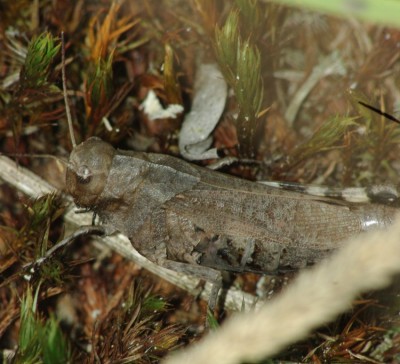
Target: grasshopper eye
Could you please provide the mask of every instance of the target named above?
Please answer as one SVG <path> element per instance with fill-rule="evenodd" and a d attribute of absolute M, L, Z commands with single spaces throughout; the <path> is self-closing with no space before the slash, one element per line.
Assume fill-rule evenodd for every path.
<path fill-rule="evenodd" d="M 91 170 L 85 165 L 83 165 L 79 167 L 76 173 L 77 179 L 80 184 L 86 184 L 90 182 L 92 178 L 92 175 Z"/>

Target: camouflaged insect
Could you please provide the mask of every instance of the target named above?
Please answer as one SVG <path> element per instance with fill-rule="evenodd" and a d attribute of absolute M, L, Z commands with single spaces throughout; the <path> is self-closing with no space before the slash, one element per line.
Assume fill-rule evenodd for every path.
<path fill-rule="evenodd" d="M 68 190 L 77 205 L 91 210 L 99 216 L 107 235 L 117 231 L 126 235 L 140 254 L 161 266 L 200 277 L 215 283 L 209 306 L 214 307 L 218 291 L 221 285 L 221 271 L 269 273 L 287 269 L 301 268 L 320 260 L 343 244 L 344 240 L 365 231 L 386 227 L 391 224 L 398 209 L 390 204 L 373 204 L 353 195 L 351 202 L 318 195 L 313 189 L 314 195 L 288 190 L 289 185 L 272 186 L 248 181 L 197 166 L 171 156 L 114 149 L 111 145 L 97 138 L 93 137 L 74 148 L 70 156 L 66 178 Z M 388 201 L 398 201 L 398 196 L 394 190 L 377 189 L 365 192 L 364 197 L 386 196 Z M 326 191 L 320 189 L 319 193 L 325 195 Z M 351 194 L 345 192 L 346 199 Z"/>

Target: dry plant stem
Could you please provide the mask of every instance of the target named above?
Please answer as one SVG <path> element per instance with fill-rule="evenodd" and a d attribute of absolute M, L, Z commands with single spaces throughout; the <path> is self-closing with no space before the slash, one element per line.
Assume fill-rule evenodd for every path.
<path fill-rule="evenodd" d="M 139 254 L 132 246 L 128 238 L 119 233 L 118 235 L 101 238 L 95 237 L 111 249 L 117 252 L 126 258 L 134 262 L 158 276 L 183 289 L 194 295 L 199 293 L 199 285 L 200 281 L 196 278 L 172 271 L 161 267 L 151 262 Z M 9 158 L 0 156 L 0 178 L 30 197 L 35 198 L 47 193 L 55 193 L 57 190 L 45 181 L 30 171 L 22 167 L 16 165 L 16 163 Z M 238 311 L 242 309 L 243 305 L 248 309 L 254 307 L 255 297 L 231 287 L 227 293 L 225 301 L 225 307 L 229 309 Z M 75 208 L 70 199 L 71 204 L 70 207 L 64 218 L 65 222 L 71 224 L 74 230 L 83 225 L 91 225 L 92 214 L 75 214 Z M 208 282 L 200 294 L 203 299 L 207 300 L 211 291 L 211 286 Z"/>
<path fill-rule="evenodd" d="M 67 95 L 66 82 L 65 61 L 65 47 L 64 36 L 64 32 L 61 32 L 61 37 L 62 43 L 61 41 L 62 49 L 62 65 L 63 95 L 64 99 L 67 118 L 72 146 L 75 147 L 76 145 L 75 137 L 73 131 L 72 118 Z"/>
<path fill-rule="evenodd" d="M 288 107 L 285 113 L 285 118 L 289 124 L 289 125 L 293 125 L 298 112 L 301 106 L 308 95 L 315 86 L 322 78 L 335 74 L 343 75 L 345 73 L 345 69 L 341 58 L 339 54 L 335 51 L 329 55 L 322 59 L 322 60 L 313 70 L 307 79 L 299 88 L 293 97 L 291 102 Z"/>
<path fill-rule="evenodd" d="M 398 216 L 393 226 L 384 231 L 377 231 L 359 236 L 350 240 L 334 255 L 314 268 L 303 272 L 282 294 L 266 304 L 257 312 L 238 314 L 224 324 L 219 331 L 208 336 L 201 342 L 163 361 L 167 364 L 189 363 L 193 364 L 209 362 L 227 364 L 258 361 L 277 353 L 287 345 L 304 338 L 310 331 L 332 320 L 335 316 L 349 308 L 353 299 L 360 293 L 381 288 L 387 285 L 394 274 L 400 272 L 400 216 Z"/>

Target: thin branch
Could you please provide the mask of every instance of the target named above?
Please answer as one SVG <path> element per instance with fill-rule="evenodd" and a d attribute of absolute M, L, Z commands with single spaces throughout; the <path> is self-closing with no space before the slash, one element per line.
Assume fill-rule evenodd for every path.
<path fill-rule="evenodd" d="M 65 60 L 65 47 L 64 36 L 64 32 L 61 32 L 62 55 L 62 75 L 63 93 L 64 99 L 67 118 L 70 135 L 72 146 L 74 147 L 76 146 L 76 142 L 73 130 L 73 126 L 71 113 L 68 100 L 66 84 Z"/>

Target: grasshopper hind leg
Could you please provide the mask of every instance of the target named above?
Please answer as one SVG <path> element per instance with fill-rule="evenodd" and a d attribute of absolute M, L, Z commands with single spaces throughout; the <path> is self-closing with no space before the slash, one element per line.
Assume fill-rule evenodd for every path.
<path fill-rule="evenodd" d="M 208 307 L 212 313 L 214 312 L 217 306 L 218 299 L 219 293 L 222 287 L 222 283 L 223 281 L 221 272 L 217 270 L 207 267 L 178 262 L 169 260 L 165 260 L 162 265 L 166 268 L 173 270 L 177 272 L 185 273 L 210 282 L 212 286 L 208 301 Z"/>

